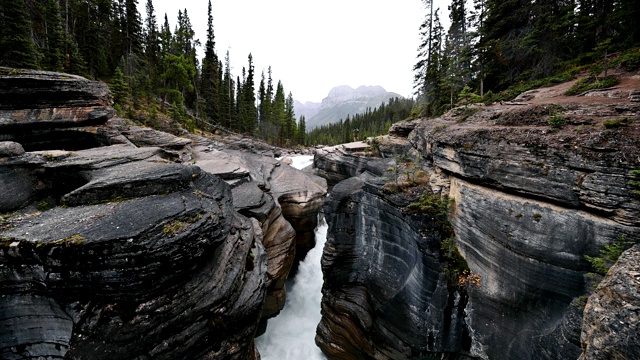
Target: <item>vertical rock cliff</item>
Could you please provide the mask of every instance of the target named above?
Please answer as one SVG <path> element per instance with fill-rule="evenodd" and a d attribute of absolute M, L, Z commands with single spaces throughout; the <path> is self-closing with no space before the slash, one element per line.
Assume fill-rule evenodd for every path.
<path fill-rule="evenodd" d="M 393 137 L 382 140 L 381 151 L 389 157 L 386 172 L 368 170 L 367 160 L 334 148 L 318 151 L 315 163 L 329 179 L 352 178 L 336 185 L 326 207 L 330 229 L 324 255 L 323 319 L 318 328 L 317 343 L 330 358 L 422 358 L 543 359 L 576 359 L 581 353 L 582 305 L 576 299 L 589 294 L 591 266 L 584 255 L 597 256 L 600 249 L 623 236 L 630 242 L 640 242 L 640 200 L 632 194 L 630 171 L 640 167 L 640 106 L 630 102 L 600 103 L 586 104 L 499 106 L 473 109 L 463 117 L 454 111 L 438 119 L 412 122 L 392 130 Z M 449 245 L 440 229 L 429 227 L 429 221 L 408 216 L 408 204 L 394 200 L 394 196 L 410 197 L 415 185 L 408 184 L 394 195 L 380 190 L 386 183 L 399 181 L 393 170 L 401 159 L 393 154 L 405 147 L 422 170 L 430 173 L 430 189 L 453 200 L 448 217 L 455 237 L 455 246 L 479 281 L 479 286 L 447 287 L 447 259 L 442 250 Z M 562 116 L 563 126 L 551 127 L 546 120 L 551 116 Z M 410 170 L 399 176 L 412 176 Z"/>

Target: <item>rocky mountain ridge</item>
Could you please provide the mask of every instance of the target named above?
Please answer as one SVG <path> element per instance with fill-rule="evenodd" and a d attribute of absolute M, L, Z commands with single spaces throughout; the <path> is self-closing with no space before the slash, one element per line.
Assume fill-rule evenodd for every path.
<path fill-rule="evenodd" d="M 352 116 L 358 114 L 363 113 L 369 108 L 373 109 L 380 106 L 383 102 L 386 103 L 389 99 L 397 97 L 402 98 L 399 94 L 388 92 L 381 86 L 360 86 L 355 89 L 347 85 L 341 85 L 331 89 L 328 95 L 319 103 L 307 102 L 303 104 L 298 102 L 295 108 L 295 112 L 297 116 L 304 115 L 306 119 L 306 125 L 308 130 L 324 125 L 337 122 L 341 119 L 346 119 L 348 115 Z"/>

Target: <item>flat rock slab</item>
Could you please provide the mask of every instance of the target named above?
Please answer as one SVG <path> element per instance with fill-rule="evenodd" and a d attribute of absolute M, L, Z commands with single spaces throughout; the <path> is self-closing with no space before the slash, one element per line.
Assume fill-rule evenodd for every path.
<path fill-rule="evenodd" d="M 363 151 L 370 146 L 366 143 L 361 141 L 356 141 L 358 142 L 344 143 L 346 144 L 337 145 L 342 147 L 345 151 L 350 152 L 356 152 Z"/>

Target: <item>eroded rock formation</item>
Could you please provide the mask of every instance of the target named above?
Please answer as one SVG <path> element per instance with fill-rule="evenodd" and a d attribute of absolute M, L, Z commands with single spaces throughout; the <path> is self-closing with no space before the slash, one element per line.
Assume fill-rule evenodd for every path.
<path fill-rule="evenodd" d="M 235 213 L 229 186 L 221 180 L 194 167 L 170 163 L 163 159 L 159 148 L 135 148 L 125 144 L 73 152 L 57 151 L 32 152 L 5 159 L 1 166 L 26 169 L 41 186 L 35 195 L 41 211 L 29 208 L 7 216 L 1 235 L 2 290 L 0 351 L 3 358 L 65 357 L 83 359 L 150 357 L 154 358 L 199 357 L 209 356 L 244 359 L 252 352 L 252 340 L 266 292 L 264 281 L 267 259 L 261 240 L 262 231 L 258 225 Z"/>
<path fill-rule="evenodd" d="M 403 204 L 395 203 L 377 189 L 381 181 L 394 181 L 393 174 L 368 171 L 367 159 L 333 149 L 318 151 L 315 163 L 329 179 L 339 179 L 361 174 L 360 179 L 338 184 L 326 207 L 341 214 L 327 217 L 330 229 L 323 259 L 325 286 L 323 293 L 323 317 L 316 340 L 326 354 L 336 358 L 420 358 L 424 356 L 446 356 L 491 359 L 575 359 L 581 354 L 580 335 L 582 309 L 575 299 L 588 293 L 586 273 L 592 269 L 584 255 L 596 256 L 602 247 L 624 235 L 630 242 L 640 242 L 640 200 L 631 193 L 630 170 L 640 167 L 640 106 L 629 102 L 618 104 L 496 106 L 467 112 L 464 119 L 453 112 L 442 117 L 396 128 L 394 141 L 402 142 L 401 137 L 407 134 L 411 152 L 422 155 L 421 169 L 431 174 L 431 187 L 454 200 L 449 218 L 455 234 L 455 243 L 472 272 L 480 276 L 481 284 L 457 292 L 442 285 L 443 271 L 435 252 L 424 251 L 430 235 L 421 224 L 403 216 Z M 551 127 L 547 121 L 550 116 L 562 116 L 562 127 Z M 625 118 L 628 124 L 615 126 L 610 123 Z"/>
<path fill-rule="evenodd" d="M 102 359 L 165 359 L 188 358 L 251 359 L 258 356 L 252 342 L 262 319 L 275 315 L 284 306 L 284 283 L 294 260 L 297 236 L 306 240 L 326 193 L 326 181 L 285 166 L 272 158 L 233 151 L 217 151 L 225 145 L 202 137 L 180 137 L 133 125 L 114 116 L 107 85 L 66 74 L 0 69 L 0 207 L 0 357 L 10 359 L 47 358 Z M 277 148 L 246 145 L 256 153 L 275 153 Z M 241 148 L 247 139 L 232 142 Z"/>

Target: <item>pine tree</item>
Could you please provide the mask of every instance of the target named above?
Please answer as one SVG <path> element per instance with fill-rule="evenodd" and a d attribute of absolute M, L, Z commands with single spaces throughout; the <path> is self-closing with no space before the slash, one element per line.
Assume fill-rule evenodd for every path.
<path fill-rule="evenodd" d="M 479 85 L 480 96 L 484 97 L 484 76 L 485 78 L 484 61 L 485 57 L 484 52 L 484 48 L 479 45 L 484 43 L 483 41 L 482 35 L 484 32 L 484 26 L 487 10 L 487 0 L 473 0 L 474 5 L 469 17 L 469 25 L 473 30 L 470 35 L 471 41 L 473 45 L 473 49 L 472 56 L 474 60 L 473 63 L 473 67 L 477 74 Z"/>
<path fill-rule="evenodd" d="M 246 78 L 243 82 L 242 93 L 242 111 L 243 115 L 242 122 L 242 130 L 247 133 L 254 134 L 257 126 L 257 110 L 255 102 L 256 101 L 255 96 L 254 71 L 253 58 L 251 52 L 248 56 L 248 70 L 246 74 Z"/>
<path fill-rule="evenodd" d="M 303 146 L 306 146 L 306 121 L 305 116 L 301 116 L 298 123 L 298 134 L 297 143 Z"/>
<path fill-rule="evenodd" d="M 64 39 L 64 33 L 62 23 L 61 10 L 57 1 L 55 0 L 47 0 L 45 6 L 44 15 L 44 24 L 46 37 L 46 41 L 44 45 L 43 57 L 41 65 L 43 69 L 60 72 L 63 71 L 65 59 L 64 50 L 65 46 Z"/>
<path fill-rule="evenodd" d="M 33 69 L 37 68 L 37 53 L 36 48 L 31 37 L 32 25 L 29 16 L 25 10 L 26 6 L 24 0 L 2 0 L 0 3 L 2 15 L 2 19 L 1 23 L 2 27 L 0 42 L 1 54 L 0 63 L 4 66 L 19 68 L 28 68 Z"/>
<path fill-rule="evenodd" d="M 146 9 L 146 13 L 144 35 L 144 52 L 145 60 L 147 65 L 146 72 L 147 75 L 144 80 L 144 86 L 147 98 L 147 102 L 149 103 L 155 90 L 160 85 L 158 80 L 160 69 L 160 53 L 161 49 L 160 44 L 160 33 L 159 33 L 155 11 L 152 0 L 147 0 L 145 7 Z"/>
<path fill-rule="evenodd" d="M 297 128 L 295 117 L 294 108 L 294 102 L 293 97 L 290 91 L 285 101 L 285 113 L 284 126 L 285 132 L 284 136 L 285 140 L 285 143 L 289 144 L 295 143 L 295 135 Z"/>
<path fill-rule="evenodd" d="M 268 137 L 269 124 L 268 121 L 268 115 L 270 111 L 271 100 L 267 96 L 266 86 L 265 79 L 265 75 L 264 70 L 261 75 L 261 80 L 259 85 L 258 96 L 258 103 L 259 101 L 258 110 L 258 126 L 260 131 L 259 133 L 259 137 L 267 141 L 271 141 Z"/>
<path fill-rule="evenodd" d="M 272 106 L 272 125 L 276 134 L 278 134 L 276 143 L 283 146 L 286 133 L 286 131 L 284 128 L 286 114 L 285 111 L 285 100 L 284 89 L 282 83 L 278 81 L 275 94 L 274 99 Z"/>
<path fill-rule="evenodd" d="M 235 99 L 233 79 L 231 75 L 230 58 L 228 49 L 225 56 L 224 74 L 220 89 L 221 96 L 220 105 L 220 121 L 222 125 L 228 128 L 231 128 L 235 117 Z"/>
<path fill-rule="evenodd" d="M 471 72 L 471 58 L 470 37 L 467 32 L 465 0 L 452 0 L 451 5 L 449 6 L 451 25 L 448 34 L 444 53 L 447 58 L 446 76 L 444 77 L 443 82 L 449 93 L 450 97 L 450 102 L 449 106 L 453 107 L 455 99 L 464 86 L 470 82 Z"/>
<path fill-rule="evenodd" d="M 220 113 L 219 104 L 220 98 L 219 89 L 220 85 L 219 82 L 218 65 L 219 61 L 215 51 L 215 38 L 213 28 L 213 21 L 211 1 L 208 2 L 208 16 L 207 39 L 205 47 L 205 56 L 203 60 L 201 79 L 201 95 L 204 99 L 205 111 L 206 116 L 215 123 L 219 123 Z"/>

